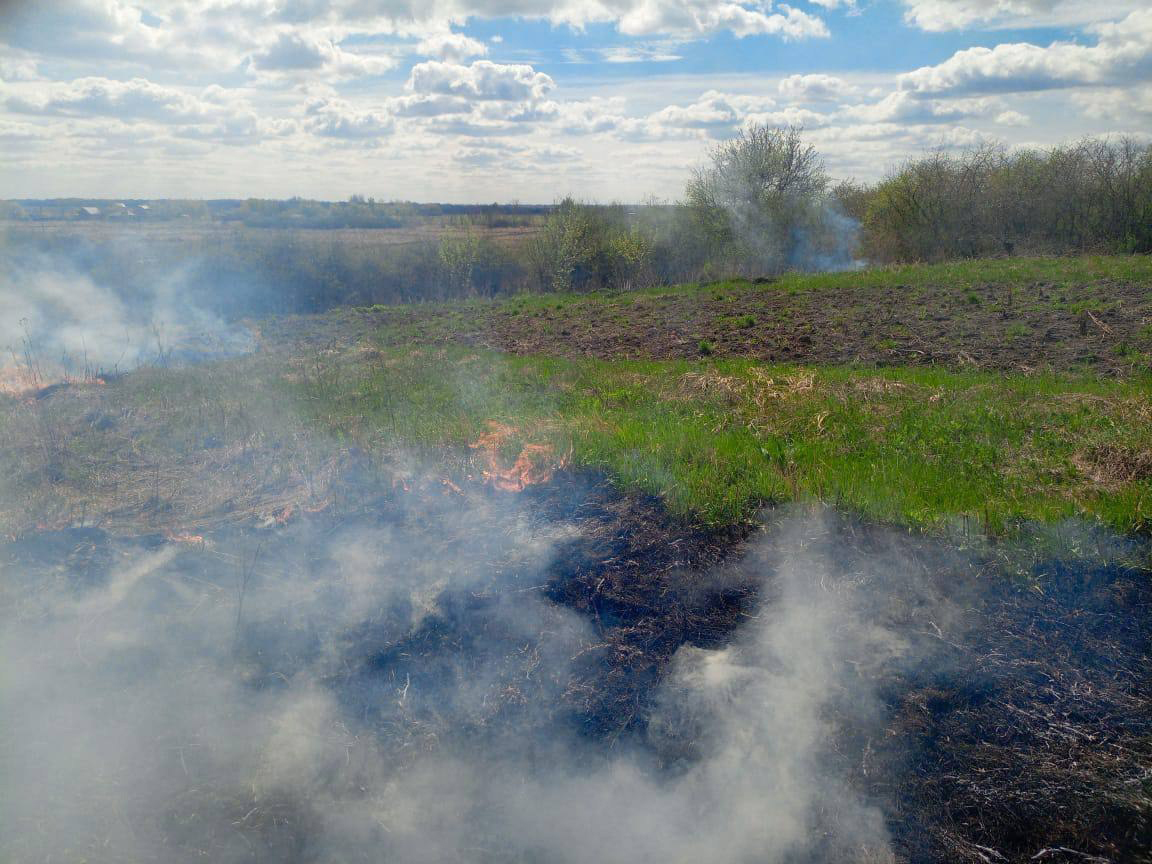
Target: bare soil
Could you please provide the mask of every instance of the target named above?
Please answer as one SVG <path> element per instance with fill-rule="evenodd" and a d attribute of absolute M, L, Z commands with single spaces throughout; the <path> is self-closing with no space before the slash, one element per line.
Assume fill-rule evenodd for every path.
<path fill-rule="evenodd" d="M 771 282 L 662 294 L 614 295 L 608 299 L 520 309 L 509 303 L 483 304 L 460 311 L 445 307 L 348 312 L 339 320 L 393 326 L 389 338 L 400 344 L 442 342 L 481 346 L 512 353 L 615 359 L 687 359 L 710 355 L 796 363 L 890 365 L 939 365 L 1018 371 L 1087 371 L 1112 375 L 1130 375 L 1134 368 L 1147 368 L 1152 345 L 1152 293 L 1147 285 L 1104 280 L 1071 288 L 1039 283 L 1012 286 L 986 285 L 969 291 L 946 285 L 921 287 L 808 289 L 794 294 L 779 290 Z M 301 322 L 307 332 L 318 324 Z"/>

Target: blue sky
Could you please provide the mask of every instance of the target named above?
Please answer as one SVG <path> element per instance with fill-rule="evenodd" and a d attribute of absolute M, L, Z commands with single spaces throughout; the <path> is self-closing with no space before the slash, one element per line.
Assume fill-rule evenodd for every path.
<path fill-rule="evenodd" d="M 792 5 L 761 0 L 186 0 L 8 0 L 0 9 L 0 196 L 345 197 L 352 193 L 427 201 L 552 200 L 567 193 L 598 200 L 674 199 L 710 147 L 754 123 L 802 125 L 834 175 L 874 180 L 905 158 L 932 148 L 959 149 L 994 139 L 1010 147 L 1047 146 L 1088 134 L 1148 136 L 1152 133 L 1152 10 L 1146 0 L 797 0 Z"/>

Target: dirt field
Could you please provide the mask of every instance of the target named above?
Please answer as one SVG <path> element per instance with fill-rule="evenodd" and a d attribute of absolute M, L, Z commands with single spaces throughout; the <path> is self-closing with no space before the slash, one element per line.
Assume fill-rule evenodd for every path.
<path fill-rule="evenodd" d="M 942 284 L 919 288 L 815 287 L 795 293 L 780 291 L 772 283 L 724 285 L 691 292 L 616 297 L 603 302 L 575 302 L 559 308 L 521 308 L 507 304 L 485 305 L 458 317 L 440 308 L 387 314 L 379 321 L 401 325 L 397 338 L 480 345 L 514 353 L 611 358 L 699 358 L 703 352 L 717 356 L 744 356 L 779 362 L 890 365 L 939 364 L 1009 370 L 1089 370 L 1106 374 L 1130 373 L 1133 355 L 1152 352 L 1152 291 L 1147 284 L 1100 281 L 1065 289 L 1040 283 L 1014 286 L 987 285 L 964 291 Z"/>

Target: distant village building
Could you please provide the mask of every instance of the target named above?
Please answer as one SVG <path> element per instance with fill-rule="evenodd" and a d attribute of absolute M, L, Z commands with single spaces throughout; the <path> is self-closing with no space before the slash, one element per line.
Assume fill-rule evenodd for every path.
<path fill-rule="evenodd" d="M 85 219 L 98 218 L 101 216 L 101 212 L 98 207 L 90 206 L 83 206 L 78 208 L 75 214 L 78 218 Z"/>

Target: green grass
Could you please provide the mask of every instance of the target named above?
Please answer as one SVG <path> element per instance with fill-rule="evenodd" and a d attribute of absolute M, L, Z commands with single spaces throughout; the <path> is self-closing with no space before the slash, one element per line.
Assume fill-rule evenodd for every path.
<path fill-rule="evenodd" d="M 678 362 L 574 361 L 454 349 L 435 351 L 390 351 L 376 370 L 350 365 L 320 387 L 302 384 L 301 395 L 315 419 L 368 447 L 400 447 L 426 454 L 463 453 L 493 419 L 516 427 L 522 441 L 547 442 L 578 466 L 603 470 L 624 487 L 658 495 L 676 513 L 717 525 L 749 519 L 766 503 L 817 498 L 870 518 L 931 528 L 973 518 L 994 532 L 1021 521 L 1052 521 L 1077 516 L 1097 519 L 1123 531 L 1146 530 L 1152 519 L 1152 481 L 1129 470 L 1152 448 L 1152 382 L 912 369 L 807 368 L 765 365 L 742 360 Z"/>
<path fill-rule="evenodd" d="M 1152 283 L 1152 255 L 1105 255 L 1064 257 L 983 259 L 941 263 L 879 266 L 863 270 L 832 273 L 790 273 L 763 283 L 734 279 L 702 284 L 657 285 L 633 291 L 600 291 L 560 294 L 527 294 L 493 300 L 484 298 L 430 305 L 379 307 L 396 311 L 413 310 L 472 314 L 491 309 L 528 315 L 549 312 L 569 312 L 606 305 L 628 306 L 696 294 L 719 300 L 750 294 L 780 293 L 793 296 L 817 290 L 848 288 L 917 290 L 933 286 L 948 286 L 967 302 L 970 296 L 979 304 L 980 296 L 969 293 L 975 288 L 1044 284 L 1053 295 L 1052 304 L 1079 311 L 1085 308 L 1098 308 L 1099 299 L 1068 299 L 1088 283 L 1115 282 Z M 1062 291 L 1067 299 L 1058 300 Z"/>
<path fill-rule="evenodd" d="M 1025 375 L 967 369 L 788 366 L 716 357 L 715 334 L 695 331 L 695 358 L 663 362 L 515 356 L 461 346 L 437 347 L 438 337 L 474 328 L 487 311 L 506 309 L 560 333 L 586 312 L 593 323 L 612 319 L 633 305 L 673 310 L 702 298 L 856 285 L 915 291 L 930 284 L 954 287 L 957 304 L 993 285 L 1044 285 L 1043 303 L 1086 303 L 1086 286 L 1105 293 L 1110 280 L 1152 282 L 1152 258 L 1116 257 L 1068 259 L 1013 259 L 867 270 L 861 273 L 794 275 L 760 284 L 739 281 L 656 289 L 628 294 L 542 295 L 444 306 L 421 320 L 410 307 L 338 311 L 310 322 L 327 328 L 314 356 L 275 346 L 266 354 L 187 370 L 144 370 L 81 396 L 33 403 L 0 399 L 0 432 L 11 445 L 0 451 L 0 491 L 13 507 L 0 524 L 20 524 L 30 515 L 159 498 L 175 503 L 194 494 L 224 511 L 237 490 L 272 495 L 283 482 L 311 487 L 332 451 L 332 438 L 382 456 L 413 454 L 436 466 L 475 474 L 476 454 L 470 446 L 496 421 L 515 427 L 518 435 L 502 444 L 507 458 L 523 443 L 548 443 L 575 466 L 603 471 L 622 487 L 659 496 L 676 514 L 717 525 L 752 519 L 766 503 L 818 499 L 869 518 L 935 529 L 974 521 L 996 533 L 1015 524 L 1087 517 L 1128 533 L 1152 529 L 1152 387 L 1146 346 L 1137 339 L 1109 348 L 1132 359 L 1132 375 L 1115 380 L 1076 374 Z M 787 327 L 793 307 L 727 317 L 724 339 L 757 326 Z M 1023 323 L 1004 327 L 1005 339 L 1037 339 Z M 892 333 L 876 334 L 881 346 L 896 347 Z"/>

